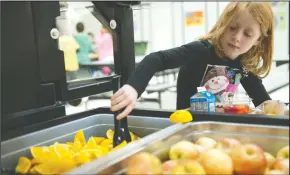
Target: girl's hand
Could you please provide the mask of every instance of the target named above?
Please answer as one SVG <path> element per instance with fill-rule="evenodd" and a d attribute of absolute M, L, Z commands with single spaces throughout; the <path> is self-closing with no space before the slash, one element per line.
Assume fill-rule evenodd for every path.
<path fill-rule="evenodd" d="M 137 91 L 131 86 L 129 85 L 125 85 L 119 89 L 111 98 L 111 111 L 113 111 L 114 112 L 122 109 L 125 108 L 125 110 L 117 116 L 118 121 L 119 120 L 123 118 L 128 116 L 128 114 L 132 111 L 136 104 L 138 95 Z"/>

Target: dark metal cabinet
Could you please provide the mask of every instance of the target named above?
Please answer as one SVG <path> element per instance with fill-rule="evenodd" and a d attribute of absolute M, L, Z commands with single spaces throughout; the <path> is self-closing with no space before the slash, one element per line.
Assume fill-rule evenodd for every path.
<path fill-rule="evenodd" d="M 1 91 L 1 119 L 2 131 L 6 129 L 23 126 L 66 114 L 62 106 L 56 106 L 56 103 L 59 98 L 57 95 L 57 90 L 55 82 L 59 81 L 64 75 L 64 65 L 61 52 L 56 49 L 56 41 L 52 40 L 49 34 L 49 30 L 53 28 L 55 24 L 55 18 L 59 13 L 59 7 L 58 2 L 1 2 Z M 38 11 L 44 9 L 43 5 L 45 5 L 45 11 Z M 40 115 L 44 113 L 49 115 Z M 24 118 L 23 115 L 29 116 Z M 32 115 L 37 113 L 39 115 Z M 44 23 L 41 21 L 47 21 Z"/>
<path fill-rule="evenodd" d="M 34 24 L 39 24 L 40 19 L 35 17 L 33 13 L 36 7 L 30 2 L 1 2 L 1 47 L 2 52 L 1 55 L 1 102 L 2 115 L 43 107 L 54 105 L 56 100 L 54 84 L 50 80 L 57 80 L 63 70 L 63 65 L 54 65 L 55 69 L 51 70 L 52 66 L 45 66 L 45 62 L 42 61 L 48 58 L 47 52 L 53 53 L 56 52 L 55 46 L 51 44 L 42 44 L 48 41 L 50 42 L 45 35 L 40 35 L 41 27 L 38 31 L 39 26 Z M 49 13 L 46 15 L 51 19 L 55 11 L 50 10 L 58 7 L 52 1 L 51 6 L 47 7 Z M 53 26 L 53 20 L 49 20 L 49 25 Z M 51 60 L 61 57 L 61 53 L 55 58 L 50 58 Z M 49 62 L 53 65 L 53 61 L 46 61 Z M 48 31 L 47 35 L 50 37 Z"/>
<path fill-rule="evenodd" d="M 56 23 L 55 18 L 60 15 L 59 1 L 43 2 L 24 1 L 22 2 L 1 2 L 1 128 L 2 132 L 21 127 L 32 125 L 65 116 L 65 110 L 63 104 L 58 102 L 81 98 L 87 96 L 104 92 L 110 91 L 114 89 L 113 79 L 117 77 L 121 77 L 121 85 L 125 82 L 133 71 L 135 64 L 133 25 L 133 16 L 130 2 L 103 2 L 97 1 L 93 2 L 96 9 L 101 13 L 102 22 L 109 26 L 110 20 L 115 20 L 118 26 L 113 30 L 114 34 L 114 47 L 115 69 L 116 75 L 100 79 L 91 80 L 73 84 L 67 84 L 65 74 L 63 54 L 58 48 L 57 40 L 51 37 L 51 30 L 56 27 Z"/>

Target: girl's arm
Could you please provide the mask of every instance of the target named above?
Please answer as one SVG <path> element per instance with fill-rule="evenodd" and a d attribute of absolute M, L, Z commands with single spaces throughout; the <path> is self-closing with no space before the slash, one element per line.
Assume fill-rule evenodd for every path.
<path fill-rule="evenodd" d="M 206 41 L 195 41 L 188 44 L 175 48 L 167 50 L 152 53 L 146 56 L 139 64 L 136 68 L 134 72 L 129 79 L 127 83 L 133 87 L 138 93 L 138 98 L 143 93 L 150 80 L 154 75 L 156 73 L 163 70 L 177 68 L 187 64 L 198 64 L 198 62 L 205 62 L 209 53 L 208 49 L 209 45 Z"/>
<path fill-rule="evenodd" d="M 252 101 L 256 107 L 262 103 L 268 100 L 272 100 L 271 99 L 264 86 L 261 79 L 257 77 L 251 73 L 249 73 L 248 77 L 245 77 L 245 78 L 241 80 L 241 83 L 247 93 L 248 93 L 249 97 L 253 99 Z"/>
<path fill-rule="evenodd" d="M 122 87 L 112 96 L 111 101 L 111 111 L 117 111 L 125 108 L 123 112 L 117 116 L 117 119 L 121 119 L 125 117 L 132 111 L 136 104 L 137 98 L 141 96 L 153 75 L 157 72 L 168 69 L 176 68 L 186 64 L 198 64 L 207 60 L 209 52 L 209 48 L 210 44 L 206 41 L 196 41 L 179 47 L 163 51 L 152 53 L 145 57 L 138 65 L 126 84 Z"/>

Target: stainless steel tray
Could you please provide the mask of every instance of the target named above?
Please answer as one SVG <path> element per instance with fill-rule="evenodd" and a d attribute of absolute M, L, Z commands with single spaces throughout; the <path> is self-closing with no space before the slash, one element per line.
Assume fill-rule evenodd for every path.
<path fill-rule="evenodd" d="M 14 168 L 16 165 L 20 156 L 26 156 L 30 157 L 30 146 L 39 146 L 50 145 L 56 142 L 65 143 L 73 140 L 75 134 L 78 130 L 82 129 L 87 139 L 91 136 L 105 136 L 107 129 L 114 129 L 113 115 L 109 114 L 99 114 L 91 116 L 78 120 L 60 125 L 36 132 L 26 135 L 2 142 L 1 143 L 1 163 L 2 167 L 9 168 Z M 167 127 L 173 124 L 168 121 L 168 119 L 162 118 L 145 117 L 135 116 L 130 116 L 128 120 L 129 130 L 138 135 L 142 137 L 149 135 Z M 140 141 L 137 145 L 140 146 L 144 143 L 142 138 Z"/>
<path fill-rule="evenodd" d="M 168 134 L 164 134 L 160 131 L 154 135 L 155 140 L 151 142 L 148 142 L 141 147 L 128 153 L 129 149 L 125 147 L 121 149 L 116 152 L 111 153 L 110 157 L 107 157 L 107 159 L 102 159 L 94 161 L 70 172 L 67 174 L 121 174 L 126 172 L 126 167 L 128 159 L 135 154 L 139 152 L 144 151 L 150 152 L 158 156 L 162 159 L 167 159 L 167 153 L 170 147 L 175 143 L 182 140 L 188 140 L 195 141 L 199 138 L 203 136 L 208 136 L 215 139 L 220 139 L 224 137 L 231 137 L 239 139 L 243 143 L 251 142 L 259 145 L 268 152 L 273 153 L 282 147 L 289 144 L 289 127 L 282 127 L 261 125 L 239 124 L 232 123 L 212 122 L 196 122 L 186 124 L 181 128 L 175 128 L 175 130 Z"/>

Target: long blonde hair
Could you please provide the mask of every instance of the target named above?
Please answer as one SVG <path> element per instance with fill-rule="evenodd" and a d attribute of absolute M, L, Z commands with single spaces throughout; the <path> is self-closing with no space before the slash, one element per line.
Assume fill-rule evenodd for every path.
<path fill-rule="evenodd" d="M 271 69 L 273 53 L 274 35 L 274 19 L 272 10 L 269 2 L 230 2 L 226 7 L 216 23 L 210 31 L 209 33 L 199 39 L 205 40 L 204 39 L 211 41 L 210 42 L 214 45 L 216 53 L 219 57 L 226 57 L 222 50 L 220 41 L 224 34 L 228 26 L 238 15 L 246 10 L 248 10 L 253 17 L 258 23 L 260 25 L 261 33 L 260 41 L 258 45 L 254 45 L 251 49 L 242 55 L 242 64 L 245 70 L 252 72 L 255 75 L 261 78 L 266 77 L 269 73 Z M 262 66 L 258 67 L 261 60 L 261 58 L 263 63 Z"/>

